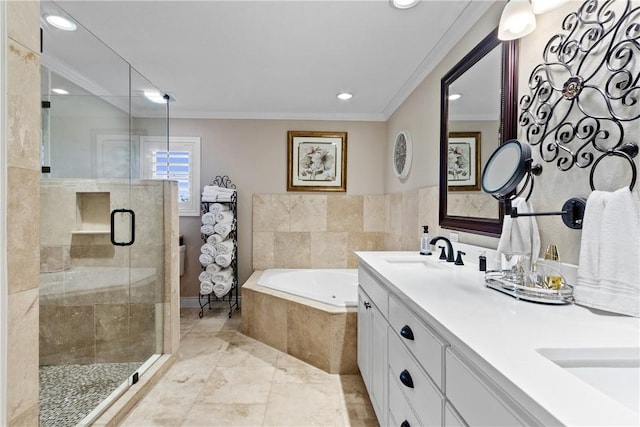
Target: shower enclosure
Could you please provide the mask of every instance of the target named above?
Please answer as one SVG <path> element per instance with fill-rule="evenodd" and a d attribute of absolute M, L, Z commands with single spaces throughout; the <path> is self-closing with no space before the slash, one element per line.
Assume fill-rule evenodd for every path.
<path fill-rule="evenodd" d="M 40 426 L 60 426 L 91 423 L 120 394 L 126 390 L 163 351 L 163 309 L 165 282 L 165 241 L 170 234 L 165 228 L 165 195 L 167 182 L 140 179 L 141 162 L 140 153 L 140 136 L 151 134 L 137 122 L 142 118 L 158 118 L 168 125 L 168 101 L 161 96 L 157 104 L 144 95 L 159 91 L 129 64 L 78 23 L 76 31 L 64 31 L 48 23 L 43 17 L 53 14 L 70 17 L 54 2 L 43 1 L 41 5 L 43 42 L 41 79 L 42 109 L 41 242 L 40 327 Z"/>

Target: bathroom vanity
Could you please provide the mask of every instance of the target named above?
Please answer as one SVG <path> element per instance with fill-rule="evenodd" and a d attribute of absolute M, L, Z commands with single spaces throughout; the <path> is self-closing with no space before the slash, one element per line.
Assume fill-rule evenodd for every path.
<path fill-rule="evenodd" d="M 358 364 L 380 424 L 405 427 L 434 425 L 457 426 L 489 425 L 496 426 L 537 425 L 640 425 L 640 319 L 594 311 L 575 305 L 546 305 L 520 301 L 485 287 L 484 274 L 474 265 L 456 266 L 416 252 L 356 252 L 359 262 Z"/>

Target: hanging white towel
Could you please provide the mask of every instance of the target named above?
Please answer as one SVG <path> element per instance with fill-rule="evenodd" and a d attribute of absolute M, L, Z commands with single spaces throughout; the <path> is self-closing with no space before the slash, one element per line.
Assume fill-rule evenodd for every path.
<path fill-rule="evenodd" d="M 215 258 L 215 262 L 222 267 L 226 268 L 230 265 L 233 259 L 233 254 L 218 254 Z"/>
<path fill-rule="evenodd" d="M 228 223 L 218 223 L 213 226 L 214 232 L 218 234 L 224 239 L 228 238 L 229 233 L 235 229 L 235 220 L 234 222 Z"/>
<path fill-rule="evenodd" d="M 213 291 L 216 297 L 221 298 L 225 296 L 231 289 L 232 287 L 233 281 L 232 279 L 225 282 L 219 282 L 213 285 Z"/>
<path fill-rule="evenodd" d="M 206 254 L 204 254 L 204 253 L 199 256 L 199 260 L 202 265 L 206 267 L 207 266 L 211 264 L 215 261 L 213 256 Z"/>
<path fill-rule="evenodd" d="M 208 295 L 212 293 L 214 289 L 214 285 L 210 282 L 201 282 L 200 285 L 200 294 L 204 295 Z"/>
<path fill-rule="evenodd" d="M 216 215 L 210 212 L 207 212 L 203 214 L 201 220 L 202 220 L 202 224 L 211 224 L 211 225 L 215 224 L 216 220 Z"/>
<path fill-rule="evenodd" d="M 212 203 L 209 207 L 209 212 L 213 214 L 214 215 L 218 214 L 219 212 L 228 211 L 231 209 L 228 205 L 219 203 Z"/>
<path fill-rule="evenodd" d="M 575 303 L 607 311 L 633 316 L 640 318 L 640 201 L 627 187 L 611 193 L 594 190 L 587 201 L 583 223 L 577 281 L 574 291 Z"/>
<path fill-rule="evenodd" d="M 214 229 L 214 225 L 210 224 L 205 224 L 201 226 L 200 231 L 201 233 L 205 235 L 209 235 L 214 234 L 215 230 Z"/>
<path fill-rule="evenodd" d="M 214 233 L 207 237 L 207 243 L 215 245 L 215 244 L 223 241 L 223 237 L 216 233 Z"/>
<path fill-rule="evenodd" d="M 228 254 L 232 253 L 235 247 L 235 242 L 231 240 L 224 240 L 226 241 L 219 242 L 214 245 L 215 250 L 217 255 L 218 254 Z"/>
<path fill-rule="evenodd" d="M 234 217 L 232 212 L 230 211 L 222 211 L 217 214 L 216 213 L 215 218 L 216 222 L 221 223 L 228 223 L 233 221 Z"/>
<path fill-rule="evenodd" d="M 201 246 L 201 253 L 210 255 L 210 256 L 214 257 L 217 255 L 217 251 L 215 245 L 210 243 L 206 243 Z"/>
<path fill-rule="evenodd" d="M 500 258 L 502 253 L 514 252 L 529 255 L 532 263 L 539 257 L 540 249 L 540 236 L 535 217 L 531 216 L 527 216 L 512 218 L 509 216 L 505 215 L 501 234 L 497 249 L 498 265 L 500 265 Z M 529 213 L 533 212 L 532 205 L 520 196 L 512 201 L 512 207 L 517 209 L 518 213 Z"/>

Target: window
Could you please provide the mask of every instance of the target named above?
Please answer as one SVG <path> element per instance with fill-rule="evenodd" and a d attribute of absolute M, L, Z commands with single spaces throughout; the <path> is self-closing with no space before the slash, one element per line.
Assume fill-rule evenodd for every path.
<path fill-rule="evenodd" d="M 199 190 L 200 176 L 200 137 L 170 137 L 168 150 L 166 137 L 141 137 L 141 162 L 142 178 L 147 179 L 174 180 L 178 182 L 179 215 L 184 216 L 200 216 L 200 194 Z"/>

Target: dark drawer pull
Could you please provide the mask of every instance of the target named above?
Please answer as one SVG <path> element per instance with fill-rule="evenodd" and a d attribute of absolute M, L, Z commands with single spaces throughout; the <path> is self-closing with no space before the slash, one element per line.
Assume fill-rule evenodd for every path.
<path fill-rule="evenodd" d="M 404 325 L 400 331 L 400 335 L 404 338 L 408 340 L 414 340 L 414 335 L 411 329 L 408 325 Z"/>
<path fill-rule="evenodd" d="M 370 303 L 365 301 L 364 304 L 365 309 L 369 309 L 371 308 L 371 304 Z"/>
<path fill-rule="evenodd" d="M 400 427 L 411 427 L 409 422 L 406 420 L 405 420 L 401 423 Z"/>
<path fill-rule="evenodd" d="M 399 377 L 401 381 L 406 387 L 410 388 L 414 388 L 414 386 L 413 381 L 409 372 L 405 369 L 401 373 Z"/>

